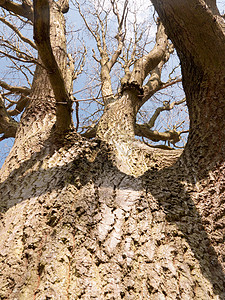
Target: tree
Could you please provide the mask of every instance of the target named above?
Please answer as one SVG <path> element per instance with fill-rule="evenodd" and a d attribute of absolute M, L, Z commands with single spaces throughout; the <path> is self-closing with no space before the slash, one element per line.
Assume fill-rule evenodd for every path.
<path fill-rule="evenodd" d="M 168 40 L 163 27 L 158 21 L 158 28 L 156 36 L 156 41 L 154 49 L 149 50 L 149 29 L 142 24 L 138 24 L 137 20 L 138 16 L 138 8 L 131 8 L 127 0 L 123 3 L 114 1 L 105 2 L 97 1 L 89 1 L 87 6 L 86 1 L 82 2 L 82 6 L 78 1 L 74 2 L 79 12 L 90 35 L 94 40 L 97 47 L 92 49 L 93 53 L 92 57 L 97 63 L 96 69 L 99 69 L 99 74 L 96 79 L 101 79 L 101 96 L 96 99 L 101 111 L 111 102 L 115 102 L 119 98 L 130 83 L 135 81 L 139 78 L 142 90 L 140 96 L 140 100 L 133 118 L 136 123 L 134 127 L 134 134 L 138 136 L 149 138 L 153 141 L 168 141 L 175 145 L 181 138 L 181 134 L 185 132 L 176 130 L 184 123 L 177 120 L 177 125 L 173 124 L 173 128 L 169 128 L 164 132 L 160 132 L 156 130 L 151 130 L 154 126 L 161 112 L 171 110 L 177 105 L 184 103 L 185 99 L 174 101 L 163 101 L 162 106 L 157 108 L 150 119 L 143 124 L 138 124 L 138 113 L 145 103 L 156 93 L 181 81 L 179 77 L 172 78 L 173 69 L 166 82 L 162 82 L 162 69 L 166 64 L 174 50 L 173 46 Z M 100 121 L 96 117 L 91 121 L 93 125 L 83 136 L 90 137 L 94 137 L 97 133 L 97 126 Z M 115 90 L 115 76 L 111 76 L 113 72 L 119 74 L 120 80 L 119 88 Z M 116 27 L 116 31 L 111 28 L 112 24 Z M 145 72 L 140 74 L 140 68 Z M 133 20 L 129 19 L 134 15 Z M 121 68 L 118 68 L 118 62 Z M 115 71 L 116 62 L 117 67 Z"/>
<path fill-rule="evenodd" d="M 101 83 L 101 98 L 97 90 L 98 97 L 93 97 L 92 94 L 88 95 L 89 100 L 95 101 L 98 105 L 97 109 L 92 107 L 89 111 L 94 111 L 94 116 L 99 115 L 92 120 L 93 126 L 87 125 L 87 119 L 84 123 L 84 127 L 90 129 L 82 134 L 88 138 L 96 136 L 97 130 L 97 124 L 105 106 L 119 98 L 123 93 L 124 89 L 132 74 L 137 74 L 138 69 L 145 62 L 145 74 L 142 74 L 143 88 L 143 95 L 140 95 L 141 99 L 137 109 L 138 115 L 135 113 L 136 122 L 135 127 L 135 134 L 139 136 L 148 138 L 154 141 L 167 141 L 174 145 L 181 140 L 181 135 L 184 131 L 177 131 L 184 122 L 177 118 L 176 123 L 171 126 L 167 125 L 166 131 L 160 132 L 154 128 L 156 123 L 160 117 L 160 113 L 164 111 L 169 111 L 186 101 L 182 98 L 174 101 L 164 95 L 161 106 L 156 109 L 149 121 L 145 118 L 144 124 L 137 123 L 140 119 L 140 115 L 143 114 L 143 105 L 156 93 L 161 90 L 163 91 L 181 81 L 178 75 L 174 75 L 175 67 L 170 73 L 166 82 L 162 82 L 162 69 L 166 64 L 174 50 L 173 45 L 168 41 L 162 25 L 158 21 L 158 31 L 156 37 L 156 45 L 152 50 L 149 46 L 149 30 L 147 26 L 137 22 L 138 14 L 138 9 L 129 7 L 127 0 L 121 8 L 119 3 L 112 1 L 108 3 L 94 2 L 82 3 L 82 9 L 79 2 L 75 1 L 75 5 L 84 21 L 84 23 L 96 43 L 96 49 L 93 48 L 93 55 L 91 59 L 97 61 L 97 67 L 91 62 L 93 68 L 100 69 L 99 73 L 89 80 L 93 83 L 96 81 Z M 4 56 L 11 61 L 10 68 L 17 74 L 19 70 L 25 78 L 29 87 L 21 87 L 12 82 L 9 84 L 4 81 L 0 82 L 2 90 L 3 105 L 2 114 L 2 127 L 0 132 L 4 134 L 1 139 L 15 136 L 18 124 L 11 119 L 13 125 L 9 126 L 10 116 L 15 116 L 21 114 L 28 104 L 31 91 L 31 68 L 30 63 L 38 64 L 35 53 L 37 48 L 35 43 L 25 36 L 27 27 L 32 28 L 32 24 L 20 20 L 20 24 L 16 24 L 15 18 L 11 13 L 7 14 L 3 10 L 3 17 L 0 18 L 3 24 L 10 28 L 10 33 L 7 37 L 4 29 L 1 39 L 1 44 L 4 50 Z M 72 78 L 70 81 L 73 82 L 82 72 L 84 68 L 88 47 L 84 46 L 84 51 L 80 58 L 80 62 L 75 67 L 75 59 L 69 52 L 67 56 L 67 61 Z M 80 91 L 72 92 L 72 83 L 69 92 L 70 101 L 76 104 L 75 108 L 77 121 L 76 124 L 76 130 L 80 129 L 79 106 L 79 102 L 82 106 L 82 100 L 76 99 L 72 95 L 88 89 L 78 87 Z M 121 85 L 120 89 L 115 89 L 115 77 L 112 76 L 113 71 L 119 74 Z M 93 84 L 89 87 L 94 91 Z M 29 63 L 29 68 L 24 65 Z M 121 15 L 118 11 L 122 9 Z M 119 71 L 118 62 L 121 67 Z M 45 58 L 48 63 L 49 59 Z M 18 30 L 22 27 L 22 31 Z M 117 66 L 115 71 L 116 62 Z"/>
<path fill-rule="evenodd" d="M 90 140 L 80 136 L 73 128 L 71 114 L 72 101 L 71 92 L 73 68 L 68 68 L 63 15 L 68 9 L 68 1 L 35 0 L 33 4 L 25 0 L 20 4 L 2 0 L 0 6 L 34 23 L 34 36 L 39 55 L 27 106 L 18 127 L 8 115 L 2 102 L 1 107 L 1 120 L 5 120 L 5 129 L 16 132 L 15 143 L 1 171 L 1 229 L 0 258 L 1 272 L 0 293 L 1 299 L 216 299 L 225 299 L 224 258 L 224 109 L 225 75 L 224 65 L 225 36 L 224 18 L 219 14 L 214 1 L 192 0 L 182 2 L 177 0 L 152 1 L 160 17 L 157 44 L 149 54 L 136 60 L 133 70 L 121 85 L 120 94 L 114 99 L 109 98 L 108 74 L 118 50 L 109 59 L 103 49 L 100 61 L 102 78 L 107 86 L 102 85 L 102 93 L 105 103 L 105 109 L 96 129 L 97 138 Z M 190 135 L 184 151 L 152 148 L 135 139 L 135 116 L 145 98 L 145 92 L 149 92 L 143 84 L 145 77 L 151 72 L 150 80 L 155 71 L 165 59 L 169 51 L 167 34 L 175 46 L 181 61 L 183 81 L 190 117 Z M 119 27 L 118 45 L 119 51 L 123 36 Z"/>

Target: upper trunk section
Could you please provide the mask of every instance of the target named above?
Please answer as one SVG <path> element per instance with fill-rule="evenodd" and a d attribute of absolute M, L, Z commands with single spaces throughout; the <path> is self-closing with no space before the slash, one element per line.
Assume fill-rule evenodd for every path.
<path fill-rule="evenodd" d="M 191 0 L 187 1 L 171 0 L 164 1 L 158 0 L 152 0 L 154 5 L 166 29 L 168 35 L 176 48 L 181 61 L 183 84 L 190 116 L 190 132 L 188 142 L 184 153 L 186 157 L 192 161 L 192 166 L 198 170 L 197 173 L 201 176 L 204 170 L 212 169 L 219 162 L 224 161 L 225 141 L 225 101 L 224 97 L 225 91 L 225 34 L 224 19 L 219 14 L 215 1 Z"/>
<path fill-rule="evenodd" d="M 10 169 L 10 165 L 13 165 L 15 169 L 22 161 L 27 160 L 35 153 L 37 153 L 52 144 L 52 138 L 53 127 L 56 121 L 56 102 L 53 90 L 49 80 L 49 76 L 42 63 L 43 62 L 39 62 L 43 65 L 37 65 L 34 76 L 32 86 L 32 91 L 30 95 L 30 101 L 29 105 L 26 109 L 21 118 L 20 125 L 16 136 L 14 145 L 1 171 L 4 176 L 7 176 Z M 65 22 L 63 14 L 59 6 L 54 2 L 50 0 L 50 37 L 53 53 L 67 85 L 67 90 L 71 93 L 72 85 L 72 73 L 68 70 L 67 65 L 66 36 L 65 38 Z M 7 165 L 7 170 L 5 169 Z"/>
<path fill-rule="evenodd" d="M 124 90 L 122 96 L 114 102 L 107 105 L 103 115 L 99 122 L 97 129 L 97 137 L 106 142 L 110 145 L 113 151 L 112 159 L 113 159 L 118 169 L 124 173 L 132 175 L 137 177 L 145 173 L 150 168 L 160 168 L 166 165 L 170 165 L 180 156 L 180 151 L 171 151 L 151 148 L 138 140 L 135 139 L 135 125 L 136 115 L 139 108 L 142 97 L 140 90 L 136 84 L 129 84 Z"/>
<path fill-rule="evenodd" d="M 123 141 L 134 140 L 134 128 L 137 110 L 138 96 L 137 90 L 130 89 L 123 92 L 123 96 L 114 102 L 107 105 L 104 112 L 103 116 L 99 122 L 97 132 L 97 136 L 101 139 L 112 145 L 116 142 Z"/>
<path fill-rule="evenodd" d="M 182 63 L 183 79 L 183 84 L 186 95 L 190 118 L 190 126 L 188 142 L 185 150 L 186 156 L 191 158 L 192 164 L 196 169 L 198 174 L 204 176 L 206 171 L 211 170 L 218 163 L 224 162 L 225 144 L 225 120 L 224 116 L 225 112 L 225 73 L 211 72 L 213 73 L 208 74 L 192 63 L 184 60 Z"/>

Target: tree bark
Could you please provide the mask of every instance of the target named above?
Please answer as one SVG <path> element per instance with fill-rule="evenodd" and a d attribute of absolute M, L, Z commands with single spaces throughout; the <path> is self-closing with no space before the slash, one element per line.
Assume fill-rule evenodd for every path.
<path fill-rule="evenodd" d="M 224 90 L 225 92 L 225 32 L 224 19 L 220 16 L 216 5 L 216 1 L 210 1 L 194 0 L 181 2 L 177 0 L 157 1 L 152 0 L 166 29 L 168 34 L 175 46 L 181 61 L 182 75 L 183 85 L 186 96 L 190 119 L 190 130 L 188 144 L 184 152 L 191 156 L 193 167 L 197 168 L 200 177 L 219 163 L 224 163 L 225 137 L 225 120 L 223 116 L 225 109 Z"/>
<path fill-rule="evenodd" d="M 1 172 L 2 176 L 7 176 L 13 168 L 17 168 L 22 162 L 31 158 L 34 153 L 38 153 L 49 144 L 54 143 L 53 139 L 61 139 L 54 135 L 57 111 L 57 106 L 54 92 L 49 79 L 48 73 L 43 65 L 37 65 L 34 76 L 31 90 L 29 95 L 30 99 L 28 107 L 22 115 L 19 128 L 17 130 L 17 134 L 14 145 L 2 168 Z M 65 22 L 63 14 L 59 6 L 52 1 L 50 1 L 51 16 L 50 37 L 52 50 L 66 84 L 67 91 L 70 93 L 72 88 L 72 72 L 67 67 L 67 56 L 65 30 Z"/>
<path fill-rule="evenodd" d="M 7 299 L 128 299 L 183 299 L 216 299 L 225 300 L 224 254 L 224 202 L 224 139 L 224 78 L 223 68 L 217 64 L 209 72 L 204 59 L 197 65 L 197 59 L 180 50 L 179 55 L 183 57 L 182 65 L 184 85 L 189 107 L 191 122 L 191 132 L 187 146 L 180 157 L 180 151 L 173 151 L 149 148 L 134 139 L 134 125 L 139 99 L 139 88 L 132 86 L 126 87 L 120 99 L 108 104 L 97 129 L 97 139 L 89 141 L 71 132 L 66 135 L 63 143 L 55 137 L 54 126 L 56 117 L 55 99 L 47 74 L 41 67 L 37 67 L 32 88 L 30 105 L 23 116 L 14 146 L 1 171 L 1 200 L 0 207 L 2 212 L 0 222 L 0 299 Z M 62 41 L 57 38 L 61 36 L 58 32 L 54 35 L 56 56 L 63 74 L 67 73 L 64 53 L 61 49 Z M 169 27 L 166 22 L 168 16 L 161 17 L 169 33 Z M 162 5 L 171 1 L 157 1 Z M 177 48 L 182 49 L 177 40 Z"/>
<path fill-rule="evenodd" d="M 52 155 L 49 149 L 45 149 L 44 159 L 36 161 L 35 156 L 12 173 L 1 185 L 1 198 L 8 206 L 2 220 L 1 237 L 1 299 L 42 299 L 46 297 L 53 299 L 88 299 L 92 297 L 98 299 L 177 299 L 224 299 L 223 251 L 216 252 L 223 244 L 220 204 L 214 193 L 215 201 L 205 203 L 206 189 L 192 183 L 192 176 L 196 173 L 188 174 L 186 169 L 187 165 L 178 162 L 169 166 L 162 149 L 155 158 L 155 166 L 141 176 L 134 177 L 118 170 L 114 160 L 110 159 L 111 150 L 98 141 L 90 143 L 84 140 L 72 142 L 72 146 L 56 149 Z M 212 178 L 207 185 L 210 194 L 214 190 L 214 183 Z M 140 149 L 136 150 L 136 157 L 142 160 Z"/>

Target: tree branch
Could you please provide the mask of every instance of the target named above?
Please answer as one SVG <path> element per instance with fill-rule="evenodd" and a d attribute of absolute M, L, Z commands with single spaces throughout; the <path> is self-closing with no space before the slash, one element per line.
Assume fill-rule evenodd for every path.
<path fill-rule="evenodd" d="M 6 110 L 2 96 L 0 94 L 0 134 L 4 134 L 0 139 L 1 140 L 11 137 L 15 137 L 18 126 L 18 123 L 10 117 Z"/>
<path fill-rule="evenodd" d="M 24 53 L 22 54 L 18 54 L 23 58 L 17 57 L 16 57 L 5 52 L 6 51 L 1 51 L 0 49 L 0 54 L 2 54 L 7 57 L 13 60 L 15 60 L 25 63 L 33 63 L 41 65 L 37 60 L 31 58 L 31 59 L 23 57 L 23 54 L 24 54 L 25 57 L 27 55 Z M 14 50 L 15 52 L 15 49 Z"/>
<path fill-rule="evenodd" d="M 184 56 L 193 58 L 197 66 L 201 65 L 208 68 L 208 72 L 212 72 L 212 67 L 215 69 L 224 69 L 225 63 L 225 55 L 221 55 L 225 52 L 225 26 L 224 19 L 218 13 L 215 0 L 209 0 L 205 1 L 201 0 L 169 0 L 165 1 L 161 0 L 151 0 L 166 28 L 170 38 L 173 42 L 179 56 L 183 58 Z M 182 41 L 179 39 L 182 35 Z"/>
<path fill-rule="evenodd" d="M 0 0 L 0 6 L 10 12 L 12 12 L 16 14 L 26 18 L 31 21 L 33 21 L 33 10 L 31 6 L 29 5 L 25 5 L 24 3 L 21 5 L 17 3 L 15 3 L 9 0 Z"/>
<path fill-rule="evenodd" d="M 166 35 L 164 27 L 160 21 L 159 20 L 158 28 L 156 36 L 156 43 L 153 49 L 146 55 L 137 60 L 134 65 L 134 69 L 133 70 L 130 78 L 129 83 L 134 83 L 140 86 L 141 87 L 144 80 L 147 76 L 163 59 L 165 55 L 167 47 L 168 47 L 168 42 L 167 35 Z"/>
<path fill-rule="evenodd" d="M 162 141 L 169 141 L 174 144 L 180 141 L 181 137 L 179 136 L 184 132 L 181 132 L 173 130 L 163 132 L 159 132 L 155 130 L 151 130 L 148 126 L 147 124 L 135 124 L 135 135 L 142 137 L 145 137 L 155 142 Z M 94 138 L 96 135 L 97 130 L 97 126 L 95 125 L 96 126 L 89 127 L 87 131 L 81 135 L 87 138 Z"/>
<path fill-rule="evenodd" d="M 180 132 L 173 130 L 163 132 L 159 132 L 155 130 L 151 130 L 146 124 L 135 124 L 135 135 L 148 138 L 149 139 L 155 142 L 162 141 L 169 141 L 174 144 L 180 141 Z"/>
<path fill-rule="evenodd" d="M 12 86 L 8 84 L 3 81 L 0 80 L 0 85 L 1 87 L 10 91 L 16 94 L 18 94 L 29 95 L 31 91 L 29 88 L 23 87 Z"/>
<path fill-rule="evenodd" d="M 65 131 L 70 129 L 72 123 L 71 110 L 71 100 L 67 91 L 65 82 L 64 81 L 62 73 L 58 65 L 53 52 L 50 41 L 50 9 L 48 0 L 34 0 L 34 39 L 36 43 L 40 57 L 48 73 L 51 84 L 56 100 L 57 105 L 56 110 L 56 130 L 61 133 Z"/>
<path fill-rule="evenodd" d="M 21 34 L 21 33 L 17 27 L 13 25 L 4 18 L 0 17 L 0 21 L 7 25 L 10 28 L 18 35 L 21 40 L 27 43 L 35 49 L 37 49 L 35 43 Z"/>
<path fill-rule="evenodd" d="M 118 32 L 116 36 L 116 38 L 118 42 L 118 46 L 116 50 L 113 54 L 110 61 L 107 63 L 110 71 L 116 62 L 120 54 L 121 54 L 124 43 L 125 33 L 123 33 L 122 28 L 126 21 L 126 18 L 128 10 L 127 5 L 128 7 L 128 1 L 126 0 L 124 3 L 124 4 L 122 16 L 121 20 L 120 17 L 116 4 L 114 0 L 111 0 L 112 8 L 113 6 L 113 11 L 116 17 L 117 17 L 118 25 Z"/>
<path fill-rule="evenodd" d="M 146 126 L 149 128 L 153 128 L 155 124 L 156 119 L 157 119 L 161 112 L 166 111 L 172 110 L 176 104 L 177 105 L 184 103 L 186 100 L 186 98 L 185 98 L 181 100 L 176 102 L 175 101 L 171 103 L 164 101 L 166 102 L 164 102 L 162 107 L 158 107 L 155 111 L 150 120 L 148 123 L 144 124 L 146 128 Z"/>
<path fill-rule="evenodd" d="M 83 72 L 84 66 L 86 62 L 87 49 L 85 45 L 84 46 L 84 50 L 82 54 L 82 57 L 81 57 L 79 62 L 76 68 L 76 69 L 75 71 L 74 61 L 71 55 L 69 53 L 68 55 L 70 68 L 71 70 L 73 69 L 72 75 L 72 79 L 75 80 L 76 80 L 79 75 Z"/>
<path fill-rule="evenodd" d="M 29 102 L 29 97 L 24 96 L 20 96 L 22 97 L 17 101 L 16 106 L 13 110 L 7 110 L 7 111 L 10 117 L 11 116 L 15 116 L 21 113 L 27 106 Z"/>
<path fill-rule="evenodd" d="M 171 78 L 165 83 L 164 84 L 161 80 L 161 75 L 163 66 L 164 66 L 169 59 L 170 55 L 174 50 L 173 45 L 170 45 L 172 46 L 167 48 L 169 49 L 167 49 L 164 57 L 155 69 L 152 70 L 151 75 L 148 81 L 143 87 L 144 91 L 142 100 L 141 101 L 140 106 L 141 106 L 154 94 L 158 91 L 170 86 L 176 83 L 181 82 L 181 79 L 172 80 Z"/>
<path fill-rule="evenodd" d="M 86 18 L 82 12 L 81 9 L 79 2 L 76 0 L 74 0 L 75 3 L 80 15 L 82 18 L 88 30 L 92 35 L 96 41 L 98 49 L 101 55 L 102 55 L 103 51 L 103 49 L 101 45 L 100 35 L 99 34 L 96 29 L 96 31 L 95 31 L 90 27 L 86 19 Z"/>

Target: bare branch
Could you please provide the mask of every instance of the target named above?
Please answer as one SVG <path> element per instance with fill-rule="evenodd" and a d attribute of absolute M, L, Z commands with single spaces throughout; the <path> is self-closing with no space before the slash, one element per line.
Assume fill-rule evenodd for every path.
<path fill-rule="evenodd" d="M 128 4 L 128 0 L 125 1 L 124 4 L 122 16 L 121 20 L 120 17 L 116 4 L 115 0 L 111 0 L 112 8 L 113 6 L 113 11 L 117 18 L 118 24 L 118 32 L 116 36 L 116 38 L 118 42 L 118 46 L 116 50 L 112 56 L 110 61 L 108 63 L 108 67 L 110 71 L 116 62 L 120 54 L 121 54 L 124 43 L 125 33 L 123 33 L 122 28 L 123 28 L 123 24 L 125 24 L 128 10 L 127 8 Z"/>
<path fill-rule="evenodd" d="M 173 109 L 175 105 L 179 105 L 185 102 L 186 100 L 186 98 L 183 98 L 182 100 L 175 102 L 175 101 L 171 103 L 164 101 L 166 102 L 164 102 L 162 107 L 158 107 L 155 111 L 149 122 L 147 124 L 143 124 L 149 128 L 153 128 L 155 124 L 156 119 L 157 119 L 161 112 L 166 111 L 172 110 Z"/>
<path fill-rule="evenodd" d="M 152 96 L 158 91 L 162 90 L 173 85 L 182 81 L 182 79 L 180 78 L 172 80 L 173 79 L 166 81 L 168 82 L 164 83 L 161 80 L 161 72 L 160 63 L 151 73 L 151 74 L 150 78 L 146 84 L 143 88 L 144 90 L 144 94 L 141 102 L 140 105 L 142 105 Z"/>
<path fill-rule="evenodd" d="M 171 77 L 171 73 L 169 76 L 170 79 L 165 83 L 164 84 L 161 80 L 161 75 L 163 66 L 164 66 L 169 59 L 171 54 L 174 50 L 173 44 L 169 44 L 162 59 L 159 63 L 156 68 L 155 68 L 151 71 L 151 75 L 148 81 L 143 87 L 143 96 L 141 101 L 139 105 L 141 106 L 153 95 L 158 91 L 174 84 L 181 81 L 181 79 L 176 80 L 172 80 Z"/>
<path fill-rule="evenodd" d="M 0 6 L 10 12 L 16 13 L 15 14 L 26 18 L 31 21 L 33 21 L 33 10 L 31 6 L 25 4 L 25 2 L 24 0 L 22 5 L 15 3 L 9 0 L 0 0 Z"/>
<path fill-rule="evenodd" d="M 12 64 L 13 62 L 14 67 L 11 68 L 15 68 L 17 71 L 21 72 L 26 79 L 27 82 L 30 87 L 32 86 L 32 85 L 29 79 L 27 74 L 26 73 L 23 69 L 23 68 L 26 69 L 33 77 L 33 74 L 29 68 L 27 66 L 23 65 L 16 64 L 14 60 L 11 59 Z"/>
<path fill-rule="evenodd" d="M 101 55 L 103 53 L 103 49 L 102 49 L 100 36 L 97 30 L 94 31 L 89 25 L 86 19 L 86 18 L 82 12 L 81 9 L 79 2 L 76 0 L 74 0 L 75 4 L 78 9 L 79 13 L 83 20 L 85 24 L 85 25 L 90 33 L 91 33 L 95 40 L 96 40 L 98 49 Z"/>
<path fill-rule="evenodd" d="M 96 57 L 96 54 L 94 49 L 92 49 L 93 55 L 92 56 L 95 60 L 96 61 L 99 63 L 102 61 Z"/>
<path fill-rule="evenodd" d="M 11 49 L 14 53 L 15 52 L 16 57 L 23 59 L 27 61 L 30 61 L 35 60 L 35 59 L 32 54 L 28 54 L 28 53 L 21 50 L 20 49 L 18 44 L 18 42 L 16 46 L 16 43 L 14 44 L 7 40 L 2 40 L 1 46 L 4 47 L 6 48 L 4 49 L 9 49 L 9 53 Z"/>
<path fill-rule="evenodd" d="M 146 55 L 145 55 L 136 61 L 134 65 L 134 69 L 130 78 L 129 83 L 134 83 L 140 86 L 141 86 L 144 80 L 147 76 L 153 69 L 157 67 L 157 66 L 164 57 L 168 46 L 168 42 L 164 27 L 161 22 L 159 22 L 156 37 L 156 43 L 153 49 Z"/>
<path fill-rule="evenodd" d="M 7 25 L 10 28 L 18 35 L 21 40 L 27 43 L 32 47 L 35 49 L 37 49 L 35 43 L 26 37 L 22 35 L 18 28 L 6 20 L 5 18 L 1 17 L 0 16 L 0 21 Z"/>
<path fill-rule="evenodd" d="M 5 89 L 14 93 L 17 94 L 29 95 L 31 91 L 29 88 L 24 87 L 12 86 L 3 81 L 0 80 L 0 86 Z"/>
<path fill-rule="evenodd" d="M 159 90 L 161 90 L 171 86 L 177 83 L 182 82 L 182 78 L 177 78 L 179 79 L 170 80 L 165 83 L 162 83 L 162 84 Z"/>
<path fill-rule="evenodd" d="M 22 57 L 22 54 L 21 57 L 23 58 L 17 57 L 16 57 L 5 52 L 0 50 L 0 54 L 2 54 L 7 57 L 11 59 L 19 61 L 25 63 L 33 63 L 41 65 L 40 64 L 39 62 L 38 64 L 38 61 L 34 59 L 30 59 Z"/>
<path fill-rule="evenodd" d="M 73 80 L 76 80 L 77 78 L 83 71 L 86 60 L 87 49 L 85 45 L 84 47 L 84 51 L 80 60 L 76 69 L 75 71 L 74 69 L 73 76 Z M 70 55 L 70 63 L 72 58 Z M 73 69 L 74 67 L 74 61 L 73 63 Z"/>
<path fill-rule="evenodd" d="M 106 35 L 107 25 L 107 20 L 105 24 L 104 23 L 100 17 L 98 13 L 97 13 L 95 14 L 98 20 L 101 27 L 101 29 L 102 43 L 103 49 L 102 47 L 104 55 L 106 53 L 107 53 Z"/>
<path fill-rule="evenodd" d="M 155 131 L 157 130 L 152 130 L 145 124 L 135 124 L 135 135 L 148 138 L 149 139 L 155 142 L 162 141 L 169 141 L 174 144 L 180 141 L 180 132 L 178 131 L 172 130 L 163 132 Z"/>

